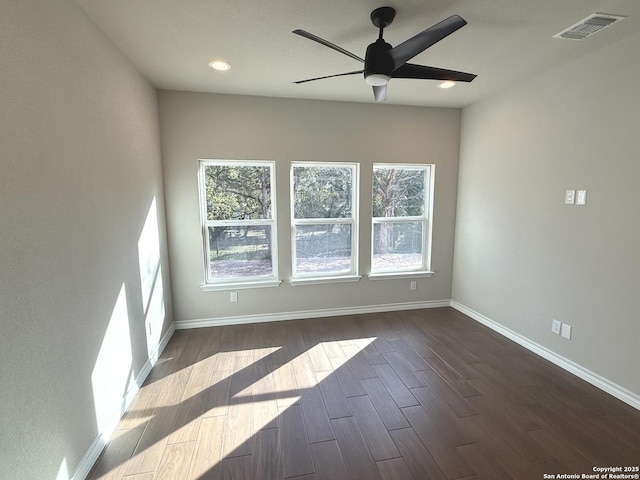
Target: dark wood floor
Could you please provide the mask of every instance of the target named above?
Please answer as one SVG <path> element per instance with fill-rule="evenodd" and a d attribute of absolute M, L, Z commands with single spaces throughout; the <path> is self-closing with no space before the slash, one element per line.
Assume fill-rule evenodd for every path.
<path fill-rule="evenodd" d="M 545 474 L 592 474 L 595 467 L 640 465 L 640 412 L 606 394 L 450 308 L 435 309 L 176 331 L 89 478 L 138 480 L 223 479 L 373 480 L 434 479 L 543 479 Z"/>

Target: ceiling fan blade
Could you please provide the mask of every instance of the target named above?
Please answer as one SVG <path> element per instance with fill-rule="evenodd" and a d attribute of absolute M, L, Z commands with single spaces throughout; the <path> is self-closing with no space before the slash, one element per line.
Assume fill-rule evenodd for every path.
<path fill-rule="evenodd" d="M 391 49 L 389 52 L 394 63 L 394 69 L 399 68 L 412 58 L 457 30 L 462 27 L 467 23 L 463 18 L 457 15 L 454 15 L 436 24 L 411 38 Z"/>
<path fill-rule="evenodd" d="M 407 63 L 397 69 L 392 74 L 393 79 L 394 78 L 427 79 L 438 80 L 450 80 L 460 82 L 470 82 L 478 76 L 474 74 L 439 68 Z"/>
<path fill-rule="evenodd" d="M 363 74 L 365 70 L 357 70 L 359 71 L 354 71 L 337 74 L 320 77 L 309 79 L 298 81 L 292 82 L 298 84 L 299 84 L 313 81 L 318 80 L 335 77 L 351 75 L 358 74 Z"/>
<path fill-rule="evenodd" d="M 375 101 L 378 102 L 384 101 L 386 98 L 387 85 L 384 85 L 380 86 L 372 86 L 373 90 Z"/>
<path fill-rule="evenodd" d="M 295 29 L 292 33 L 296 34 L 316 42 L 321 44 L 341 53 L 361 62 L 363 64 L 365 60 L 352 53 L 334 44 L 315 35 L 300 29 Z"/>

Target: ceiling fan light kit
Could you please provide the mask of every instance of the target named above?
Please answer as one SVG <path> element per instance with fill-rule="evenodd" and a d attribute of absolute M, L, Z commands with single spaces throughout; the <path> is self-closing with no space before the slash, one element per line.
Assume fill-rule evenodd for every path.
<path fill-rule="evenodd" d="M 460 16 L 454 15 L 430 27 L 395 47 L 384 41 L 383 36 L 384 29 L 392 23 L 396 13 L 395 9 L 387 6 L 378 8 L 372 11 L 370 17 L 374 26 L 379 29 L 378 39 L 367 47 L 364 59 L 320 37 L 300 29 L 294 30 L 293 33 L 314 41 L 350 57 L 364 64 L 364 69 L 293 82 L 299 84 L 328 78 L 358 74 L 363 74 L 367 84 L 373 87 L 374 98 L 376 102 L 383 101 L 386 97 L 387 84 L 391 78 L 423 79 L 450 82 L 448 87 L 444 86 L 440 88 L 449 88 L 457 82 L 471 82 L 477 75 L 463 72 L 407 63 L 411 59 L 428 48 L 464 26 L 467 22 Z"/>
<path fill-rule="evenodd" d="M 368 85 L 375 86 L 382 86 L 387 85 L 391 77 L 384 74 L 379 74 L 373 73 L 365 76 L 365 80 Z"/>

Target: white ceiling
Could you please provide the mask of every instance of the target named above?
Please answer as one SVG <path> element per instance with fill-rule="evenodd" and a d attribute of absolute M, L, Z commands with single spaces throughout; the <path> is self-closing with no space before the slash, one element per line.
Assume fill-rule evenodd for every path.
<path fill-rule="evenodd" d="M 334 78 L 297 85 L 293 81 L 361 69 L 362 64 L 333 50 L 291 33 L 296 28 L 306 30 L 363 57 L 367 46 L 377 38 L 377 30 L 370 22 L 369 13 L 378 6 L 389 5 L 397 9 L 395 21 L 385 31 L 384 39 L 394 46 L 452 14 L 458 14 L 468 21 L 467 25 L 411 60 L 415 63 L 479 74 L 471 84 L 460 83 L 450 90 L 438 89 L 436 81 L 391 79 L 385 103 L 426 106 L 463 107 L 535 75 L 640 31 L 640 0 L 428 0 L 301 0 L 75 0 L 152 84 L 162 89 L 362 102 L 373 102 L 372 91 L 360 75 Z M 626 15 L 626 19 L 582 41 L 553 39 L 553 35 L 595 12 Z M 222 73 L 211 70 L 207 63 L 220 57 L 232 65 L 231 71 Z"/>

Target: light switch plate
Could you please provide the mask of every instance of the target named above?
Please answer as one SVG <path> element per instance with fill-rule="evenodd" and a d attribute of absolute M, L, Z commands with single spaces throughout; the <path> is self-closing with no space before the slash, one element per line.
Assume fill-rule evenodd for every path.
<path fill-rule="evenodd" d="M 569 339 L 571 338 L 571 326 L 566 324 L 562 324 L 561 331 L 562 338 L 563 337 Z"/>
<path fill-rule="evenodd" d="M 587 194 L 587 190 L 577 190 L 576 195 L 576 204 L 579 205 L 585 205 L 586 203 Z"/>

